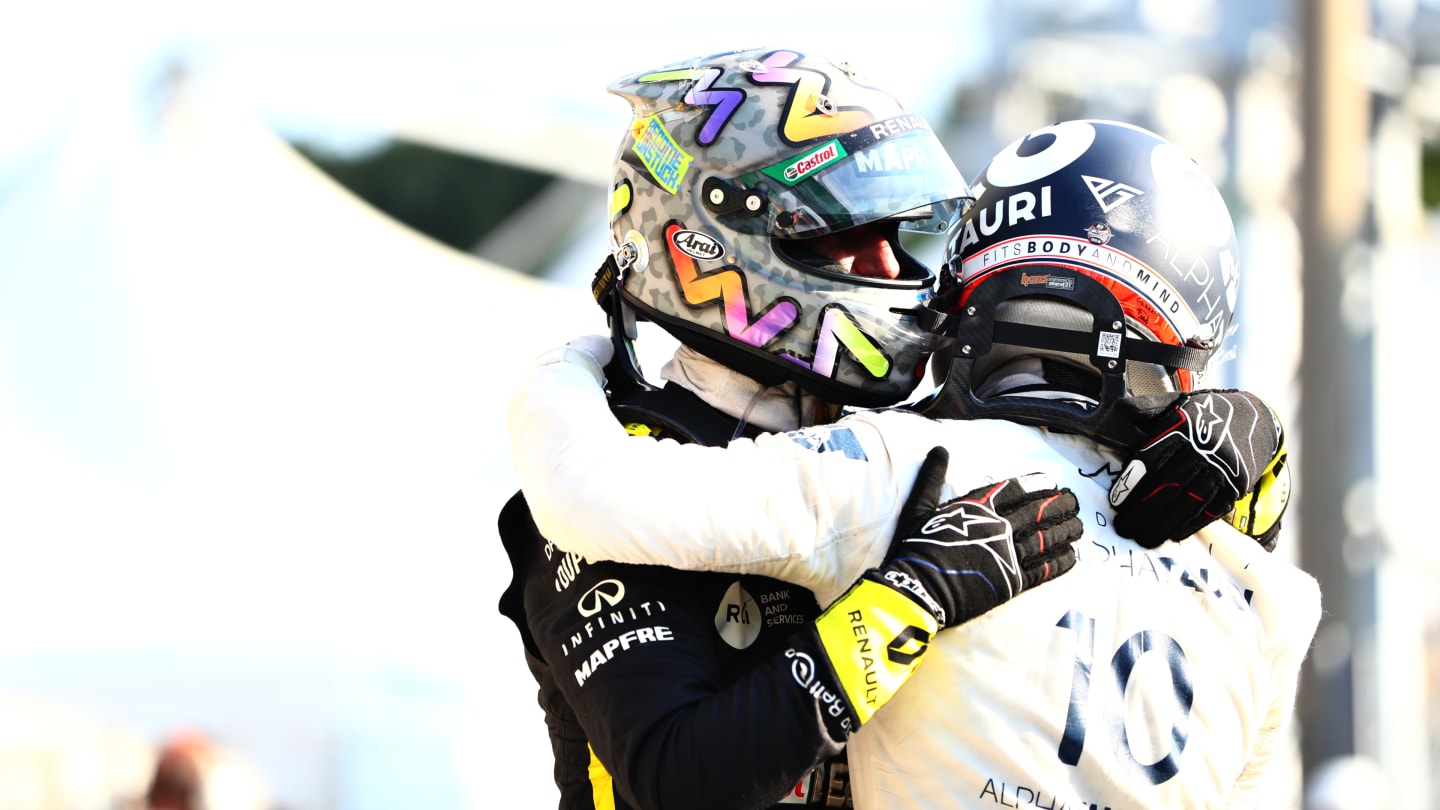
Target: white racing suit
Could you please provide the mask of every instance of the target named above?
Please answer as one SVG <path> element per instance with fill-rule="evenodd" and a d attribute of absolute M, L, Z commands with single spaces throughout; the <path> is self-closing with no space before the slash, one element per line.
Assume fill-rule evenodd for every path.
<path fill-rule="evenodd" d="M 612 417 L 597 381 L 601 371 L 580 352 L 544 354 L 520 381 L 508 412 L 513 461 L 538 527 L 555 545 L 586 557 L 705 570 L 761 574 L 803 585 L 825 606 L 885 556 L 902 503 L 929 448 L 942 444 L 951 450 L 945 498 L 987 482 L 1044 471 L 1077 494 L 1085 527 L 1074 571 L 939 636 L 910 683 L 848 741 L 852 793 L 857 808 L 1251 808 L 1292 717 L 1299 670 L 1320 618 L 1320 596 L 1315 579 L 1220 521 L 1191 537 L 1148 551 L 1110 531 L 1109 489 L 1121 458 L 1086 438 L 993 420 L 940 422 L 903 410 L 859 412 L 826 425 L 738 440 L 723 448 L 634 440 Z"/>

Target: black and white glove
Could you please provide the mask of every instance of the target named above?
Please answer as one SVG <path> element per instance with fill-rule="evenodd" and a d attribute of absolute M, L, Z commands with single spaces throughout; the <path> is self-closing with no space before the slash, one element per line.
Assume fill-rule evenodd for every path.
<path fill-rule="evenodd" d="M 1041 475 L 1010 479 L 976 489 L 965 496 L 937 505 L 948 464 L 948 451 L 938 447 L 930 451 L 906 500 L 886 561 L 866 572 L 814 621 L 815 641 L 830 670 L 812 673 L 830 692 L 847 696 L 848 706 L 830 711 L 838 740 L 852 732 L 895 694 L 923 659 L 935 632 L 973 618 L 1001 604 L 1028 588 L 1069 571 L 1077 560 L 1072 545 L 1083 532 L 1074 495 Z M 803 645 L 790 653 L 798 658 L 809 649 Z"/>
<path fill-rule="evenodd" d="M 941 627 L 957 625 L 988 611 L 1025 590 L 1070 570 L 1077 559 L 1072 545 L 1083 533 L 1075 495 L 1045 475 L 1033 474 L 984 486 L 942 504 L 936 504 L 948 462 L 948 451 L 937 446 L 928 455 L 904 508 L 888 557 L 870 576 L 911 595 L 931 610 Z"/>
<path fill-rule="evenodd" d="M 1290 479 L 1282 425 L 1267 404 L 1251 393 L 1235 390 L 1209 390 L 1183 394 L 1170 394 L 1133 398 L 1138 419 L 1150 418 L 1150 438 L 1135 454 L 1110 488 L 1110 501 L 1115 510 L 1114 530 L 1150 549 L 1168 540 L 1185 538 L 1212 521 L 1223 518 L 1270 550 L 1278 537 L 1279 521 L 1289 501 Z"/>

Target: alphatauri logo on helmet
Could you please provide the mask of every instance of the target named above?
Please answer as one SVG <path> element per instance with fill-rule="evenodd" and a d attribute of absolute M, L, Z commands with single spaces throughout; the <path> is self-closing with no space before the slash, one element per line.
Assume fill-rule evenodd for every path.
<path fill-rule="evenodd" d="M 678 231 L 673 235 L 672 240 L 675 247 L 690 257 L 701 260 L 711 260 L 718 259 L 724 251 L 723 247 L 719 241 L 708 235 L 700 232 L 686 229 Z"/>
<path fill-rule="evenodd" d="M 1104 178 L 1081 175 L 1092 195 L 1101 207 L 1103 212 L 1107 214 L 1120 205 L 1135 197 L 1143 195 L 1144 191 L 1133 186 L 1123 183 Z"/>
<path fill-rule="evenodd" d="M 1023 190 L 999 199 L 986 207 L 973 209 L 963 220 L 961 238 L 958 251 L 963 253 L 969 246 L 980 243 L 982 237 L 989 238 L 1003 227 L 1014 228 L 1020 221 L 1033 221 L 1052 216 L 1052 187 L 1047 185 L 1040 188 L 1038 197 L 1033 191 Z M 972 191 L 978 199 L 985 190 L 977 188 Z"/>

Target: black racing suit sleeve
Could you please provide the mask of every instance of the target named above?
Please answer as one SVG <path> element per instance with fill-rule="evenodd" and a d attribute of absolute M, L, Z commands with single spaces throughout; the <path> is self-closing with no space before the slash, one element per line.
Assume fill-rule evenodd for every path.
<path fill-rule="evenodd" d="M 528 567 L 525 556 L 531 547 L 522 540 L 512 549 L 512 538 L 522 538 L 506 528 L 516 525 L 517 507 L 523 511 L 523 503 L 518 494 L 505 506 L 500 518 L 501 535 L 512 564 L 512 581 L 500 598 L 499 611 L 516 625 L 521 637 L 525 662 L 538 686 L 537 701 L 542 711 L 552 749 L 554 781 L 561 794 L 558 806 L 562 810 L 595 810 L 588 770 L 590 762 L 589 743 L 576 715 L 555 683 L 550 667 L 540 656 L 529 628 L 524 609 L 524 576 Z"/>
<path fill-rule="evenodd" d="M 843 694 L 811 620 L 776 633 L 767 649 L 762 641 L 752 659 L 740 661 L 717 631 L 716 602 L 712 597 L 737 578 L 732 576 L 608 562 L 592 563 L 554 548 L 537 532 L 522 496 L 517 494 L 501 512 L 500 531 L 516 574 L 502 601 L 502 611 L 516 623 L 531 652 L 563 697 L 624 801 L 647 810 L 737 810 L 772 807 L 813 765 L 839 752 L 855 721 L 848 707 L 834 696 Z M 557 781 L 560 777 L 561 752 L 557 750 Z"/>
<path fill-rule="evenodd" d="M 555 782 L 561 792 L 560 807 L 569 810 L 593 810 L 594 802 L 589 777 L 590 758 L 588 741 L 577 717 L 556 685 L 549 667 L 527 649 L 525 653 L 526 662 L 538 685 L 538 700 L 543 712 L 552 749 Z"/>

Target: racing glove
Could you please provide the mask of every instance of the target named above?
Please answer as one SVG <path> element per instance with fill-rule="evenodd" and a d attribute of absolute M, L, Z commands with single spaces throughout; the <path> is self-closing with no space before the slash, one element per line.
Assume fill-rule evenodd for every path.
<path fill-rule="evenodd" d="M 959 625 L 997 606 L 1026 589 L 1069 570 L 1076 561 L 1073 544 L 1083 534 L 1076 497 L 1069 490 L 1057 487 L 1052 479 L 1039 473 L 984 486 L 942 504 L 936 504 L 948 462 L 948 452 L 939 446 L 930 451 L 904 508 L 887 560 L 869 576 L 904 592 L 931 610 L 940 627 Z"/>
<path fill-rule="evenodd" d="M 1072 545 L 1083 531 L 1074 494 L 1042 476 L 1026 476 L 980 487 L 966 495 L 937 505 L 949 453 L 938 446 L 926 458 L 902 512 L 886 561 L 867 572 L 816 620 L 815 627 L 825 656 L 854 715 L 854 728 L 868 720 L 906 681 L 922 659 L 934 634 L 944 627 L 958 625 L 1003 603 L 1026 589 L 1073 569 L 1076 558 Z"/>
<path fill-rule="evenodd" d="M 1208 390 L 1184 394 L 1170 394 L 1133 398 L 1137 419 L 1150 419 L 1150 439 L 1143 444 L 1111 486 L 1110 501 L 1115 510 L 1114 530 L 1150 549 L 1168 540 L 1185 538 L 1212 521 L 1222 518 L 1272 551 L 1291 490 L 1283 427 L 1271 408 L 1255 395 L 1239 390 Z"/>
<path fill-rule="evenodd" d="M 592 334 L 578 336 L 565 343 L 565 348 L 578 350 L 590 355 L 598 365 L 603 366 L 607 365 L 613 356 L 614 348 L 611 339 L 605 336 Z"/>

